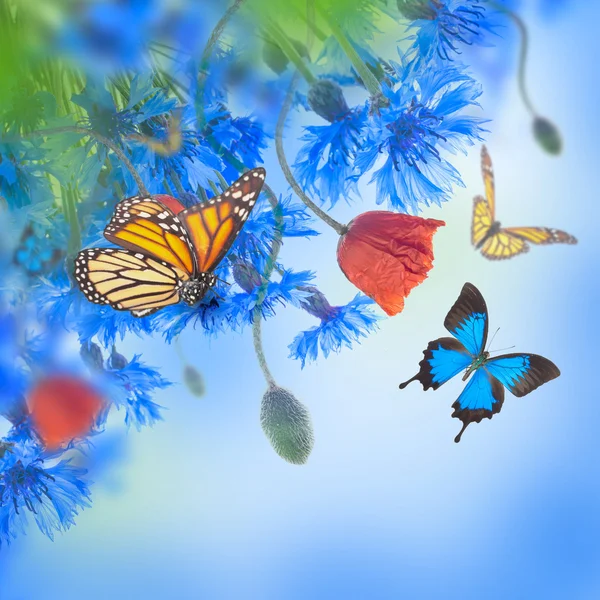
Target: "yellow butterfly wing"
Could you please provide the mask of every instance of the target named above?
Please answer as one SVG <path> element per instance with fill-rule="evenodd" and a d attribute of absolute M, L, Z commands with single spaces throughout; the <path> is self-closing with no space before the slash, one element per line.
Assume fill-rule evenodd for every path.
<path fill-rule="evenodd" d="M 106 239 L 113 243 L 133 252 L 151 256 L 172 266 L 192 276 L 196 271 L 191 244 L 187 231 L 178 218 L 169 208 L 156 199 L 145 197 L 132 197 L 121 201 L 116 207 L 112 218 L 104 232 Z"/>
<path fill-rule="evenodd" d="M 116 310 L 130 310 L 134 316 L 146 316 L 166 306 L 179 302 L 180 298 L 179 290 L 181 283 L 189 279 L 185 272 L 173 268 L 163 261 L 158 261 L 148 256 L 126 250 L 103 248 L 94 248 L 80 251 L 75 260 L 74 276 L 82 292 L 89 301 L 98 304 L 109 305 Z"/>
<path fill-rule="evenodd" d="M 512 227 L 504 229 L 505 232 L 536 244 L 552 244 L 556 243 L 575 244 L 577 243 L 577 239 L 566 232 L 550 228 L 532 227 Z"/>
<path fill-rule="evenodd" d="M 471 232 L 471 238 L 472 244 L 476 247 L 480 246 L 493 225 L 493 216 L 485 199 L 481 196 L 476 196 L 474 199 L 472 223 Z"/>
<path fill-rule="evenodd" d="M 502 260 L 511 258 L 519 254 L 525 253 L 529 251 L 529 247 L 525 241 L 509 233 L 502 229 L 497 233 L 491 236 L 481 245 L 481 253 L 487 258 L 491 260 Z"/>
<path fill-rule="evenodd" d="M 221 194 L 205 202 L 193 206 L 181 212 L 178 216 L 185 225 L 191 239 L 199 272 L 211 272 L 218 266 L 235 240 L 256 203 L 264 182 L 266 173 L 263 168 L 255 168 L 246 173 Z"/>

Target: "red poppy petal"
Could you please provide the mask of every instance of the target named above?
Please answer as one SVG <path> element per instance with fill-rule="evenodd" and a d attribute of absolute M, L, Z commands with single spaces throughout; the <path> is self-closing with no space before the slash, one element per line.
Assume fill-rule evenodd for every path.
<path fill-rule="evenodd" d="M 339 266 L 349 280 L 364 293 L 374 299 L 388 315 L 392 316 L 402 311 L 404 306 L 404 300 L 413 288 L 422 282 L 433 265 L 432 237 L 438 227 L 446 224 L 442 221 L 383 211 L 374 211 L 361 214 L 350 223 L 348 232 L 340 238 L 337 253 Z"/>
<path fill-rule="evenodd" d="M 45 378 L 36 385 L 29 396 L 28 403 L 32 424 L 37 433 L 47 447 L 52 450 L 59 448 L 74 439 L 88 435 L 105 403 L 93 388 L 84 380 L 69 376 L 60 375 Z"/>
<path fill-rule="evenodd" d="M 152 195 L 152 198 L 160 202 L 172 211 L 176 215 L 185 210 L 185 206 L 181 203 L 175 198 L 169 195 L 163 194 Z"/>

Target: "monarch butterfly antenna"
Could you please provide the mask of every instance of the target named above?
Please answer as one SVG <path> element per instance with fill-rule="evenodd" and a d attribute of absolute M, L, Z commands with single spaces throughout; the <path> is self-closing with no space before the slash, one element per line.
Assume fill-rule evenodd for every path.
<path fill-rule="evenodd" d="M 203 203 L 209 202 L 208 201 L 208 197 L 205 189 L 199 186 L 197 190 L 197 194 L 200 198 Z"/>
<path fill-rule="evenodd" d="M 513 346 L 502 349 L 493 350 L 489 350 L 490 354 L 492 352 L 499 352 L 515 348 L 515 345 L 513 345 Z"/>
<path fill-rule="evenodd" d="M 222 191 L 225 191 L 229 186 L 229 185 L 226 181 L 221 173 L 217 171 L 214 171 L 221 185 Z"/>
<path fill-rule="evenodd" d="M 500 328 L 499 326 L 496 331 L 494 333 L 488 345 L 488 349 L 490 347 L 494 339 Z"/>
<path fill-rule="evenodd" d="M 218 189 L 214 182 L 209 180 L 209 184 L 213 192 L 214 192 L 215 196 L 217 196 L 221 193 Z"/>

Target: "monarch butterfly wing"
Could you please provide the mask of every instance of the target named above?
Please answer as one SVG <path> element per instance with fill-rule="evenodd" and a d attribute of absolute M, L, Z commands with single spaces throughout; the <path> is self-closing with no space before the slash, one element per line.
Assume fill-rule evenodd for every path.
<path fill-rule="evenodd" d="M 215 269 L 227 253 L 243 226 L 254 206 L 264 183 L 266 173 L 263 168 L 256 168 L 247 172 L 222 193 L 205 202 L 192 206 L 178 215 L 184 224 L 191 240 L 199 272 L 210 272 Z"/>
<path fill-rule="evenodd" d="M 556 365 L 549 360 L 541 356 L 533 354 L 521 354 L 517 353 L 499 356 L 489 360 L 485 363 L 485 367 L 491 375 L 501 382 L 507 389 L 517 397 L 523 397 L 538 387 L 559 376 L 561 372 Z"/>
<path fill-rule="evenodd" d="M 485 195 L 492 222 L 495 217 L 495 183 L 492 162 L 485 145 L 483 145 L 481 152 L 481 167 L 485 190 Z"/>
<path fill-rule="evenodd" d="M 465 283 L 459 297 L 446 316 L 443 326 L 463 345 L 473 358 L 479 356 L 485 347 L 488 331 L 488 313 L 485 301 L 481 293 L 473 284 Z"/>
<path fill-rule="evenodd" d="M 514 227 L 512 228 L 505 228 L 504 231 L 509 234 L 536 244 L 552 244 L 556 243 L 575 244 L 577 243 L 577 239 L 564 231 L 548 228 L 532 227 Z"/>
<path fill-rule="evenodd" d="M 422 385 L 424 390 L 431 388 L 435 390 L 471 364 L 473 359 L 462 343 L 453 338 L 447 337 L 431 341 L 424 353 L 424 358 L 419 362 L 420 370 L 416 375 L 400 385 L 400 389 L 404 389 L 412 381 L 419 381 Z"/>
<path fill-rule="evenodd" d="M 501 410 L 504 399 L 504 389 L 501 383 L 493 377 L 483 368 L 478 368 L 459 397 L 453 404 L 454 411 L 452 417 L 460 419 L 463 425 L 454 441 L 458 443 L 467 426 L 473 422 L 479 423 L 484 418 L 490 419 Z"/>
<path fill-rule="evenodd" d="M 487 239 L 481 247 L 481 251 L 482 255 L 490 260 L 504 260 L 529 251 L 529 246 L 524 240 L 511 233 L 506 229 L 502 229 Z"/>
<path fill-rule="evenodd" d="M 471 232 L 471 237 L 472 243 L 475 247 L 479 247 L 485 239 L 493 223 L 493 216 L 485 199 L 481 196 L 476 196 L 474 199 L 472 223 Z"/>
<path fill-rule="evenodd" d="M 94 248 L 80 251 L 75 260 L 74 276 L 82 292 L 89 301 L 98 304 L 109 305 L 116 310 L 130 310 L 134 316 L 146 316 L 165 306 L 180 302 L 179 289 L 181 282 L 187 280 L 187 274 L 149 256 L 119 249 Z"/>
<path fill-rule="evenodd" d="M 190 241 L 187 233 L 179 219 L 172 210 L 156 198 L 140 197 L 132 197 L 121 201 L 116 207 L 112 218 L 104 232 L 106 239 L 115 244 L 134 252 L 150 255 L 192 276 L 195 272 L 195 265 Z"/>

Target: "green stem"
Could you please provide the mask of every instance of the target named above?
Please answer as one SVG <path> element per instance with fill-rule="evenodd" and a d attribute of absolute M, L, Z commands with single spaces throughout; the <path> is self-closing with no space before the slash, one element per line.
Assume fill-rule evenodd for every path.
<path fill-rule="evenodd" d="M 268 367 L 264 353 L 262 341 L 262 319 L 261 306 L 266 297 L 268 285 L 276 263 L 282 244 L 284 224 L 283 217 L 283 212 L 276 196 L 270 187 L 265 184 L 264 189 L 272 209 L 275 221 L 275 231 L 272 243 L 271 252 L 268 258 L 262 277 L 262 282 L 253 316 L 253 341 L 259 364 L 267 382 L 271 386 L 275 386 L 276 383 Z"/>
<path fill-rule="evenodd" d="M 312 31 L 320 41 L 324 42 L 328 38 L 327 34 L 320 29 L 314 22 L 314 20 L 310 14 L 305 15 L 303 12 L 296 8 L 295 12 L 299 18 L 303 20 L 308 26 L 310 31 Z M 312 9 L 315 7 L 307 7 L 307 14 Z"/>
<path fill-rule="evenodd" d="M 169 172 L 169 176 L 176 190 L 179 195 L 185 194 L 185 190 L 182 185 L 181 181 L 177 173 L 172 169 L 170 169 Z"/>
<path fill-rule="evenodd" d="M 302 58 L 293 45 L 289 41 L 284 33 L 274 24 L 272 22 L 264 28 L 266 32 L 280 49 L 290 62 L 292 62 L 297 69 L 302 75 L 309 85 L 316 83 L 317 79 L 311 72 L 304 62 Z"/>
<path fill-rule="evenodd" d="M 204 104 L 204 89 L 208 71 L 209 61 L 215 45 L 222 34 L 227 24 L 231 18 L 240 7 L 244 0 L 234 0 L 233 4 L 230 6 L 214 28 L 201 56 L 195 101 L 195 107 L 198 121 L 197 126 L 197 131 L 202 131 L 205 125 Z"/>
<path fill-rule="evenodd" d="M 128 169 L 136 183 L 140 194 L 146 197 L 150 195 L 139 174 L 129 159 L 124 153 L 122 149 L 111 140 L 103 135 L 93 130 L 81 127 L 73 126 L 66 126 L 33 131 L 21 137 L 25 138 L 35 136 L 45 136 L 60 133 L 70 132 L 90 136 L 96 139 L 115 153 L 122 163 Z"/>
<path fill-rule="evenodd" d="M 522 19 L 515 13 L 501 4 L 493 0 L 489 0 L 489 4 L 497 10 L 506 14 L 516 25 L 519 30 L 521 37 L 521 44 L 519 60 L 518 81 L 520 94 L 525 105 L 532 116 L 536 117 L 537 113 L 532 103 L 526 87 L 526 77 L 525 73 L 529 42 L 529 37 L 527 27 Z"/>
<path fill-rule="evenodd" d="M 277 156 L 287 181 L 301 201 L 321 219 L 336 231 L 340 235 L 344 235 L 347 231 L 347 226 L 340 223 L 335 220 L 308 198 L 294 177 L 287 161 L 283 145 L 283 133 L 286 119 L 292 104 L 294 90 L 298 77 L 298 72 L 296 72 L 293 77 L 283 104 L 276 127 L 275 140 Z"/>
<path fill-rule="evenodd" d="M 381 89 L 378 80 L 358 54 L 334 18 L 330 15 L 322 8 L 318 7 L 320 13 L 327 23 L 333 35 L 354 67 L 359 76 L 372 97 L 378 97 L 381 93 Z"/>
<path fill-rule="evenodd" d="M 259 365 L 269 386 L 276 386 L 276 383 L 268 367 L 265 356 L 262 341 L 262 318 L 260 314 L 257 316 L 255 315 L 253 326 L 253 339 L 255 351 L 258 359 Z"/>

